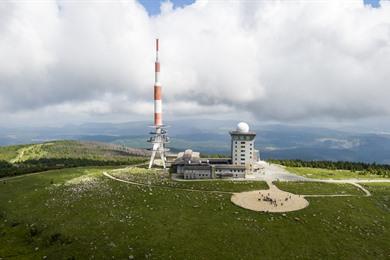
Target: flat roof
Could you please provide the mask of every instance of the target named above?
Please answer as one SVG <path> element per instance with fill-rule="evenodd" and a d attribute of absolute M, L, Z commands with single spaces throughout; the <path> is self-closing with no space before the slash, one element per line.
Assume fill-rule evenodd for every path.
<path fill-rule="evenodd" d="M 211 167 L 210 165 L 192 165 L 191 164 L 183 166 L 184 170 L 187 169 L 202 170 L 207 170 L 205 169 L 209 170 Z"/>
<path fill-rule="evenodd" d="M 254 132 L 249 131 L 249 132 L 232 131 L 231 131 L 230 132 L 229 131 L 230 135 L 242 135 L 246 136 L 244 135 L 251 136 L 256 136 L 256 133 Z"/>

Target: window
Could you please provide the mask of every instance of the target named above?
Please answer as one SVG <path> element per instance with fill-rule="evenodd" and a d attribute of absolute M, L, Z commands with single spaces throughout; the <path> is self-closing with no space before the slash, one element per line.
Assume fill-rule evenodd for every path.
<path fill-rule="evenodd" d="M 241 144 L 245 144 L 245 140 L 244 143 L 242 140 Z"/>

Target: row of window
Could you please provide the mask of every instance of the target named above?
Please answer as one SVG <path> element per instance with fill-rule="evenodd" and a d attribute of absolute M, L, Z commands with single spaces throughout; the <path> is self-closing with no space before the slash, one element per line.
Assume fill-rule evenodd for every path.
<path fill-rule="evenodd" d="M 198 170 L 185 170 L 187 174 L 188 173 L 197 173 L 200 171 Z M 203 172 L 205 172 L 204 169 Z"/>
<path fill-rule="evenodd" d="M 231 170 L 228 172 L 244 172 L 244 170 Z M 215 171 L 219 173 L 220 172 L 225 172 L 222 170 L 217 170 Z"/>
<path fill-rule="evenodd" d="M 246 142 L 239 142 L 241 143 L 241 147 L 245 147 Z M 237 147 L 238 142 L 234 142 L 234 143 L 236 146 Z M 249 143 L 249 146 L 252 146 L 253 144 L 254 143 Z"/>
<path fill-rule="evenodd" d="M 239 162 L 241 163 L 236 162 L 233 164 L 238 165 L 245 165 L 245 162 Z"/>
<path fill-rule="evenodd" d="M 193 173 L 189 175 L 184 175 L 188 177 L 192 177 L 192 178 L 196 176 L 201 177 L 208 177 L 211 175 L 209 174 L 196 174 L 198 175 L 194 174 L 194 171 Z"/>

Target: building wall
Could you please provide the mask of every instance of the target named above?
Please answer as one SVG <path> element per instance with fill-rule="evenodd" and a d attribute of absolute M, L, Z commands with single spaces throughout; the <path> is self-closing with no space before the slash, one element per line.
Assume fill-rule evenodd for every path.
<path fill-rule="evenodd" d="M 209 169 L 184 169 L 183 174 L 184 179 L 209 179 L 212 177 L 211 174 L 211 168 Z"/>
<path fill-rule="evenodd" d="M 232 135 L 231 144 L 232 160 L 232 164 L 235 165 L 244 165 L 251 168 L 252 163 L 256 160 L 256 157 L 254 145 L 255 145 L 254 138 L 250 136 L 244 135 L 240 135 L 234 134 L 236 135 Z"/>
<path fill-rule="evenodd" d="M 183 175 L 184 180 L 185 179 L 203 179 L 224 178 L 245 178 L 246 170 L 244 169 L 238 169 L 232 165 L 233 166 L 232 168 L 226 167 L 218 169 L 218 167 L 212 166 L 211 166 L 207 169 L 199 169 L 197 165 L 192 167 L 188 165 L 181 167 Z"/>
<path fill-rule="evenodd" d="M 177 165 L 176 168 L 176 173 L 181 174 L 185 173 L 184 172 L 184 166 L 182 165 Z"/>
<path fill-rule="evenodd" d="M 216 177 L 223 178 L 223 177 L 240 178 L 245 178 L 245 169 L 228 169 L 224 168 L 226 169 L 215 169 L 215 173 Z"/>

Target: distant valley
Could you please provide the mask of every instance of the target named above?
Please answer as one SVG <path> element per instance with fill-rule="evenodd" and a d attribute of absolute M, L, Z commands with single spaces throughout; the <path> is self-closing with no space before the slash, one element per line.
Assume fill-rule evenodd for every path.
<path fill-rule="evenodd" d="M 316 160 L 335 160 L 352 161 L 375 162 L 385 164 L 390 164 L 390 135 L 378 133 L 354 133 L 329 129 L 276 124 L 252 125 L 252 129 L 257 132 L 256 145 L 260 152 L 262 158 Z M 71 125 L 55 128 L 1 128 L 0 133 L 0 146 L 30 143 L 36 143 L 53 140 L 73 140 L 98 141 L 125 145 L 130 147 L 143 148 L 149 148 L 147 141 L 148 133 L 152 129 L 148 127 L 148 122 L 140 121 L 124 123 L 90 123 L 79 125 Z M 180 120 L 169 123 L 168 133 L 171 138 L 170 148 L 175 152 L 190 148 L 205 154 L 228 154 L 230 150 L 230 140 L 229 131 L 233 129 L 238 122 L 213 120 Z"/>

